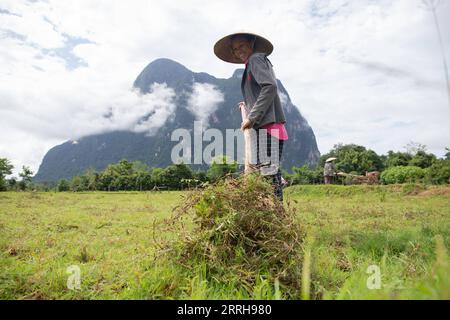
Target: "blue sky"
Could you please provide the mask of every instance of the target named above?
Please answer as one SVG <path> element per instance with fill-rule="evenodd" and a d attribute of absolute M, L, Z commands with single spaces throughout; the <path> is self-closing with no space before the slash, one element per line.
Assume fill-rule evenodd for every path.
<path fill-rule="evenodd" d="M 313 128 L 321 152 L 325 153 L 338 143 L 358 143 L 383 154 L 390 150 L 402 150 L 411 140 L 427 145 L 430 151 L 442 157 L 445 147 L 450 147 L 450 115 L 440 49 L 432 16 L 420 0 L 389 0 L 243 1 L 74 1 L 58 0 L 38 1 L 0 0 L 0 101 L 0 125 L 5 133 L 0 141 L 0 157 L 9 157 L 17 168 L 27 164 L 36 171 L 46 152 L 55 145 L 85 135 L 119 128 L 135 130 L 138 116 L 156 110 L 154 125 L 163 125 L 168 117 L 167 110 L 176 110 L 170 88 L 158 85 L 150 96 L 142 97 L 130 89 L 133 81 L 146 65 L 155 59 L 163 57 L 176 60 L 195 72 L 206 72 L 217 77 L 229 78 L 238 66 L 224 63 L 215 57 L 212 50 L 215 41 L 227 34 L 239 30 L 249 30 L 263 35 L 273 42 L 275 49 L 271 57 L 277 75 L 288 91 L 292 100 Z M 450 0 L 442 0 L 437 10 L 447 56 L 450 62 Z M 200 87 L 197 101 L 212 111 L 220 93 Z M 113 108 L 126 116 L 105 123 L 103 115 Z"/>

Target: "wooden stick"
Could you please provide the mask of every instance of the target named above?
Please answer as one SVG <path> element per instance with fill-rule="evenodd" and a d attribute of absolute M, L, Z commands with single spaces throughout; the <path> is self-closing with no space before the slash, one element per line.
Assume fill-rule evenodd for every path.
<path fill-rule="evenodd" d="M 252 172 L 256 170 L 254 165 L 252 164 L 253 154 L 253 150 L 252 146 L 257 142 L 253 141 L 255 137 L 253 136 L 253 138 L 249 129 L 244 129 L 245 155 L 244 161 L 245 167 L 245 174 L 251 173 Z M 239 103 L 239 105 L 241 111 L 242 121 L 246 120 L 248 115 L 248 111 L 246 106 L 244 102 Z"/>

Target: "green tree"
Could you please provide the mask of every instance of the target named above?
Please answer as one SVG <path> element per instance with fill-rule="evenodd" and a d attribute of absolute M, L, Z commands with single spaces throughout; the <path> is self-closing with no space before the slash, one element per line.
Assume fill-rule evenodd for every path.
<path fill-rule="evenodd" d="M 322 170 L 314 169 L 314 170 L 310 168 L 307 164 L 306 164 L 301 167 L 292 167 L 293 174 L 292 179 L 292 183 L 295 184 L 316 184 L 321 182 L 322 180 L 323 172 Z"/>
<path fill-rule="evenodd" d="M 58 182 L 57 189 L 60 193 L 61 192 L 69 191 L 71 187 L 70 182 L 64 179 L 62 179 Z"/>
<path fill-rule="evenodd" d="M 450 161 L 450 148 L 447 148 L 446 146 L 445 150 L 447 151 L 445 155 L 444 154 L 444 159 L 448 161 Z"/>
<path fill-rule="evenodd" d="M 139 161 L 134 161 L 132 164 L 132 175 L 134 183 L 134 187 L 133 189 L 141 191 L 150 189 L 152 187 L 151 174 L 151 169 L 145 164 Z"/>
<path fill-rule="evenodd" d="M 133 178 L 133 164 L 127 160 L 122 160 L 117 164 L 115 165 L 116 175 L 115 181 L 114 182 L 116 191 L 117 190 L 132 190 L 134 186 L 135 182 Z"/>
<path fill-rule="evenodd" d="M 412 158 L 409 162 L 410 167 L 411 166 L 416 166 L 422 168 L 427 168 L 431 166 L 436 159 L 436 155 L 429 153 L 424 152 L 426 151 L 419 150 Z"/>
<path fill-rule="evenodd" d="M 193 179 L 194 175 L 191 169 L 184 163 L 179 164 L 171 165 L 165 168 L 161 176 L 162 178 L 162 184 L 172 189 L 181 189 L 183 185 L 182 185 L 181 181 L 184 179 Z"/>
<path fill-rule="evenodd" d="M 114 182 L 116 175 L 116 173 L 114 169 L 114 165 L 109 165 L 100 173 L 99 177 L 99 181 L 98 185 L 101 190 L 110 191 L 114 190 Z"/>
<path fill-rule="evenodd" d="M 199 170 L 198 171 L 194 173 L 194 179 L 196 179 L 200 181 L 202 183 L 206 182 L 208 181 L 208 177 L 206 172 Z"/>
<path fill-rule="evenodd" d="M 224 177 L 229 174 L 235 173 L 237 170 L 238 166 L 237 162 L 233 161 L 233 162 L 229 160 L 227 156 L 222 155 L 217 157 L 213 161 L 210 167 L 207 172 L 207 176 L 209 180 L 209 181 L 214 182 Z"/>
<path fill-rule="evenodd" d="M 163 177 L 164 173 L 164 169 L 162 168 L 153 168 L 152 172 L 151 173 L 151 180 L 153 185 L 158 187 L 163 186 L 164 181 Z"/>
<path fill-rule="evenodd" d="M 106 169 L 99 175 L 99 183 L 100 189 L 109 191 L 116 190 L 132 190 L 135 186 L 135 181 L 133 175 L 133 164 L 127 160 L 122 160 L 116 164 L 112 164 L 108 165 Z"/>
<path fill-rule="evenodd" d="M 450 184 L 450 161 L 448 161 L 444 159 L 439 159 L 434 162 L 427 170 L 426 176 L 427 180 L 428 181 L 434 184 Z"/>
<path fill-rule="evenodd" d="M 395 152 L 391 150 L 390 150 L 383 160 L 385 168 L 387 168 L 397 166 L 407 166 L 411 160 L 412 159 L 412 155 L 406 152 Z"/>
<path fill-rule="evenodd" d="M 97 173 L 95 169 L 91 168 L 90 168 L 86 170 L 82 176 L 83 185 L 83 189 L 91 191 L 97 190 L 99 181 L 99 173 Z"/>
<path fill-rule="evenodd" d="M 289 185 L 295 184 L 294 183 L 294 179 L 295 173 L 291 174 L 286 170 L 285 169 L 281 169 L 282 173 L 282 177 L 286 180 Z M 293 172 L 293 169 L 292 170 Z"/>
<path fill-rule="evenodd" d="M 416 155 L 418 152 L 423 151 L 421 152 L 426 152 L 427 148 L 427 146 L 419 143 L 417 142 L 411 141 L 403 148 L 407 150 L 405 151 L 412 156 Z"/>
<path fill-rule="evenodd" d="M 7 188 L 10 190 L 17 190 L 18 185 L 17 181 L 18 180 L 14 177 L 11 178 L 7 180 L 8 183 Z"/>
<path fill-rule="evenodd" d="M 75 192 L 84 191 L 86 191 L 85 184 L 85 182 L 82 176 L 74 176 L 71 181 L 70 185 L 70 189 Z"/>
<path fill-rule="evenodd" d="M 381 171 L 383 168 L 383 164 L 381 158 L 373 150 L 367 149 L 363 146 L 352 144 L 342 145 L 344 144 L 336 144 L 330 152 L 321 156 L 318 165 L 317 169 L 323 169 L 326 159 L 330 157 L 337 157 L 336 166 L 337 170 L 352 173 L 364 175 L 366 171 Z"/>
<path fill-rule="evenodd" d="M 0 158 L 0 191 L 4 191 L 7 189 L 6 178 L 4 178 L 8 175 L 12 174 L 12 170 L 14 167 L 7 158 Z"/>
<path fill-rule="evenodd" d="M 413 166 L 398 166 L 389 168 L 382 172 L 380 178 L 383 184 L 407 183 L 417 182 L 421 182 L 424 177 L 426 173 L 426 170 L 419 167 Z"/>
<path fill-rule="evenodd" d="M 34 174 L 32 170 L 27 166 L 23 166 L 22 169 L 22 170 L 19 174 L 19 175 L 22 179 L 19 183 L 19 187 L 21 190 L 25 190 L 30 187 L 32 179 L 33 174 Z"/>

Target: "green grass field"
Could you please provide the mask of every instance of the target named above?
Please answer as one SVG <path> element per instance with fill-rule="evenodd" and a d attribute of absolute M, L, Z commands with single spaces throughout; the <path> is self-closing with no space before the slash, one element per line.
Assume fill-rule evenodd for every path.
<path fill-rule="evenodd" d="M 154 267 L 155 236 L 174 237 L 154 230 L 154 223 L 170 216 L 172 209 L 181 201 L 183 192 L 168 191 L 163 192 L 118 192 L 50 193 L 10 192 L 0 193 L 0 299 L 245 299 L 273 299 L 283 297 L 274 284 L 261 282 L 254 289 L 252 294 L 246 296 L 237 288 L 211 288 L 195 274 L 190 277 L 180 276 L 177 265 Z M 301 298 L 318 299 L 450 299 L 450 269 L 447 250 L 450 244 L 450 187 L 392 186 L 321 186 L 295 186 L 285 189 L 285 200 L 297 208 L 299 221 L 306 231 L 308 241 L 304 243 L 305 254 L 310 257 L 303 270 L 304 286 Z M 73 290 L 67 289 L 68 266 L 79 266 L 81 273 L 81 289 Z M 369 287 L 374 275 L 369 272 L 373 265 L 379 268 L 381 284 L 379 289 Z"/>

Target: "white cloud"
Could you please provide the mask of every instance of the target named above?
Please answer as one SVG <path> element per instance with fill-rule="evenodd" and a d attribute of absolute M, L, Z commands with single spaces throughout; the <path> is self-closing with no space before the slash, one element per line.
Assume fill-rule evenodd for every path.
<path fill-rule="evenodd" d="M 411 140 L 428 145 L 430 151 L 442 156 L 445 146 L 450 146 L 450 111 L 448 107 L 439 46 L 431 13 L 423 9 L 419 0 L 289 1 L 209 1 L 169 2 L 140 0 L 128 1 L 66 1 L 60 0 L 34 1 L 2 0 L 0 8 L 15 14 L 0 14 L 0 124 L 8 139 L 0 140 L 0 155 L 12 158 L 15 166 L 30 165 L 36 170 L 45 152 L 53 145 L 99 129 L 128 128 L 135 130 L 148 130 L 153 126 L 149 121 L 135 125 L 138 116 L 154 110 L 160 125 L 174 107 L 169 87 L 154 88 L 152 99 L 135 94 L 129 89 L 136 77 L 149 62 L 161 57 L 174 59 L 195 72 L 206 72 L 218 77 L 228 78 L 238 66 L 225 63 L 215 57 L 211 48 L 219 38 L 236 30 L 245 29 L 264 35 L 273 42 L 275 49 L 271 57 L 277 75 L 288 91 L 293 103 L 297 105 L 315 132 L 320 151 L 325 153 L 337 142 L 362 144 L 380 153 L 400 149 Z M 72 52 L 87 64 L 70 71 L 63 57 L 51 54 L 51 49 L 67 46 L 68 37 L 86 39 L 90 43 L 79 43 Z M 450 51 L 450 4 L 443 0 L 438 13 L 447 55 Z M 218 103 L 213 91 L 201 87 L 198 91 L 213 102 L 204 106 L 208 112 Z M 117 116 L 108 120 L 101 117 L 111 109 L 117 113 L 128 113 L 123 119 Z"/>
<path fill-rule="evenodd" d="M 63 46 L 65 38 L 57 31 L 49 21 L 47 21 L 43 15 L 37 15 L 31 11 L 31 8 L 22 11 L 20 16 L 9 14 L 2 14 L 0 21 L 0 30 L 10 31 L 24 36 L 27 43 L 46 48 L 54 48 Z M 12 10 L 14 10 L 13 6 Z"/>
<path fill-rule="evenodd" d="M 70 120 L 63 123 L 68 130 L 64 133 L 75 139 L 86 135 L 100 133 L 117 130 L 127 130 L 152 135 L 155 129 L 161 127 L 175 110 L 176 106 L 174 102 L 175 96 L 174 90 L 165 84 L 156 84 L 151 85 L 149 94 L 141 95 L 137 90 L 126 90 L 104 97 L 95 97 L 92 92 L 91 101 L 81 107 L 73 108 L 70 115 Z M 89 100 L 87 96 L 83 101 Z M 61 114 L 56 117 L 61 119 Z"/>
<path fill-rule="evenodd" d="M 187 108 L 195 115 L 197 121 L 201 121 L 204 128 L 208 127 L 208 120 L 209 116 L 215 112 L 219 106 L 224 100 L 224 94 L 213 85 L 208 83 L 199 83 L 195 82 L 192 87 L 192 91 L 188 97 L 188 104 Z"/>

